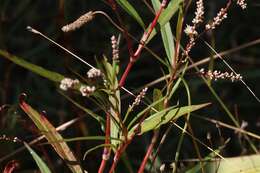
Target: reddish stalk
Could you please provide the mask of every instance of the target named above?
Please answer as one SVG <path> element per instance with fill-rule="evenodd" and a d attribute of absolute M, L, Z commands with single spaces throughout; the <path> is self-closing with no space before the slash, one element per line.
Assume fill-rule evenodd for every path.
<path fill-rule="evenodd" d="M 148 148 L 145 156 L 142 162 L 140 167 L 139 168 L 138 173 L 143 173 L 143 172 L 145 168 L 145 166 L 149 158 L 152 153 L 154 146 L 157 140 L 159 135 L 159 131 L 157 129 L 156 131 L 155 129 L 154 134 L 152 138 L 151 142 Z"/>
<path fill-rule="evenodd" d="M 106 146 L 105 145 L 102 156 L 102 160 L 99 168 L 98 173 L 103 173 L 104 170 L 108 159 L 109 159 L 110 155 L 110 147 Z M 107 111 L 106 116 L 106 125 L 105 144 L 110 144 L 110 115 Z"/>
<path fill-rule="evenodd" d="M 116 4 L 114 0 L 108 0 L 108 2 L 113 10 L 116 10 Z"/>
<path fill-rule="evenodd" d="M 134 133 L 135 134 L 131 135 L 127 140 L 126 138 L 125 144 L 124 142 L 116 152 L 115 157 L 114 155 L 114 160 L 109 172 L 109 173 L 113 173 L 119 160 L 121 155 L 125 150 L 127 146 L 131 143 L 134 137 L 134 135 L 135 137 L 137 133 L 138 135 L 140 128 L 141 124 L 144 120 L 146 116 L 146 113 L 141 119 L 137 127 L 135 128 Z"/>
<path fill-rule="evenodd" d="M 145 31 L 140 41 L 140 43 L 137 49 L 133 55 L 134 56 L 130 56 L 130 60 L 125 71 L 124 72 L 122 77 L 121 78 L 119 85 L 120 87 L 124 86 L 126 78 L 128 75 L 134 63 L 140 56 L 142 50 L 143 50 L 145 43 L 148 39 L 150 35 L 155 27 L 161 14 L 167 3 L 167 0 L 163 0 L 163 2 L 162 2 L 159 10 L 153 20 L 147 32 Z"/>
<path fill-rule="evenodd" d="M 121 156 L 123 152 L 124 152 L 127 147 L 131 142 L 133 138 L 132 136 L 131 139 L 127 140 L 124 144 L 123 143 L 121 147 L 120 145 L 120 147 L 116 152 L 115 154 L 113 163 L 110 169 L 109 173 L 113 173 Z"/>

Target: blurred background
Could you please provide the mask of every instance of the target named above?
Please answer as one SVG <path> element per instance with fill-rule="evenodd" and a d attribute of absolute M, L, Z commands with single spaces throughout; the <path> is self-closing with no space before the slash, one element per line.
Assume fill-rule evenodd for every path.
<path fill-rule="evenodd" d="M 32 63 L 68 76 L 73 76 L 77 73 L 85 75 L 89 68 L 49 42 L 27 31 L 26 26 L 31 26 L 40 31 L 78 55 L 91 64 L 95 65 L 95 58 L 99 59 L 104 55 L 111 58 L 111 48 L 110 39 L 112 35 L 119 36 L 119 31 L 113 26 L 104 17 L 99 15 L 92 21 L 85 26 L 74 32 L 64 34 L 61 30 L 62 26 L 73 21 L 86 12 L 92 10 L 104 11 L 114 19 L 115 15 L 106 1 L 82 0 L 47 0 L 43 1 L 37 0 L 0 0 L 0 49 L 5 50 Z M 57 92 L 58 85 L 26 70 L 3 58 L 0 58 L 0 105 L 8 104 L 8 110 L 1 111 L 0 122 L 0 135 L 15 136 L 28 142 L 34 139 L 38 134 L 32 122 L 20 109 L 18 105 L 18 98 L 21 93 L 27 93 L 29 103 L 40 111 L 45 110 L 50 121 L 57 126 L 73 118 L 83 115 L 84 113 L 76 108 Z M 248 1 L 248 6 L 246 10 L 242 10 L 234 3 L 228 13 L 228 18 L 212 33 L 205 34 L 201 37 L 212 44 L 218 52 L 231 49 L 260 38 L 260 4 L 255 1 Z M 212 82 L 212 86 L 223 100 L 230 110 L 240 122 L 244 121 L 248 123 L 246 129 L 260 135 L 260 105 L 241 82 L 232 83 L 228 81 Z M 206 135 L 211 133 L 212 147 L 216 148 L 223 144 L 223 140 L 230 138 L 231 140 L 224 150 L 223 155 L 228 156 L 234 156 L 253 153 L 244 139 L 233 131 L 222 128 L 193 116 L 191 120 L 195 136 L 210 145 Z M 260 44 L 254 45 L 225 56 L 228 63 L 240 74 L 256 95 L 260 97 L 260 50 Z M 190 70 L 186 76 L 190 89 L 193 104 L 212 102 L 212 106 L 196 114 L 209 117 L 231 124 L 231 121 L 194 70 Z M 125 86 L 132 91 L 162 76 L 162 70 L 159 62 L 145 50 L 141 57 L 134 66 L 128 78 Z M 92 135 L 103 135 L 97 122 L 87 117 L 61 133 L 65 138 Z M 134 139 L 134 147 L 130 147 L 127 151 L 134 171 L 138 168 L 146 148 L 149 143 L 151 133 Z M 173 128 L 168 137 L 159 155 L 158 164 L 165 162 L 171 162 L 174 158 L 180 130 Z M 49 145 L 43 145 L 33 148 L 47 158 L 47 162 L 55 172 L 67 172 L 67 169 Z M 24 151 L 0 162 L 1 171 L 9 160 L 16 159 L 21 164 L 17 172 L 28 171 L 38 169 L 29 153 Z M 120 13 L 130 33 L 140 40 L 142 33 L 142 28 L 126 13 L 120 8 Z M 213 53 L 200 39 L 190 54 L 194 61 L 199 61 Z M 128 1 L 135 6 L 147 26 L 153 18 L 153 14 L 146 6 L 144 1 L 136 0 Z M 102 150 L 98 150 L 89 154 L 86 160 L 82 161 L 82 165 L 90 170 L 97 170 L 101 156 Z M 86 150 L 100 143 L 95 141 L 79 142 L 70 143 L 78 158 L 82 158 Z M 225 6 L 226 1 L 222 0 L 216 1 L 212 0 L 206 3 L 206 19 L 212 19 L 221 7 Z M 195 158 L 196 154 L 190 137 L 185 137 L 180 157 L 182 159 Z M 0 158 L 5 156 L 21 146 L 20 144 L 0 140 Z M 120 61 L 121 65 L 120 73 L 122 74 L 127 64 L 129 56 L 125 40 L 120 41 Z M 160 56 L 165 56 L 164 49 L 159 33 L 149 44 L 149 48 Z M 180 104 L 187 104 L 187 95 L 183 86 L 176 94 L 172 104 L 176 104 L 179 100 Z M 189 24 L 194 16 L 195 4 L 194 2 L 185 19 L 185 23 Z M 231 71 L 219 60 L 215 60 L 214 68 L 223 71 Z M 130 97 L 123 101 L 124 106 L 131 104 L 134 99 Z M 201 152 L 204 157 L 210 152 L 200 145 Z M 76 98 L 88 107 L 86 99 Z M 166 83 L 160 83 L 153 87 L 162 88 Z M 171 21 L 174 29 L 176 22 L 176 15 Z M 152 88 L 149 88 L 148 97 L 152 97 Z M 208 63 L 200 67 L 208 69 Z M 259 147 L 259 141 L 251 140 Z M 124 169 L 124 164 L 120 164 L 119 168 Z M 183 125 L 184 121 L 180 120 L 178 124 Z M 184 35 L 183 45 L 186 39 Z M 73 93 L 69 94 L 73 97 Z"/>

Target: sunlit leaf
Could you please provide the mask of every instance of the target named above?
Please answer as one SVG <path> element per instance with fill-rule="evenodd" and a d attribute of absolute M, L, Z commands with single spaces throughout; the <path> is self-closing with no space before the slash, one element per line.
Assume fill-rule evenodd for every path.
<path fill-rule="evenodd" d="M 161 101 L 157 103 L 157 104 L 152 107 L 156 109 L 155 110 L 159 111 L 163 110 L 164 106 L 163 105 L 163 98 L 162 100 L 163 96 L 161 90 L 157 89 L 154 89 L 153 92 L 153 102 L 155 102 L 159 100 L 161 100 Z M 151 110 L 151 114 L 152 114 L 156 113 L 152 108 Z"/>
<path fill-rule="evenodd" d="M 62 141 L 63 139 L 61 135 L 57 132 L 55 128 L 47 119 L 44 115 L 39 113 L 24 101 L 24 95 L 22 95 L 20 99 L 20 106 L 23 110 L 32 120 L 36 126 L 39 130 L 51 144 L 59 156 L 67 162 L 68 166 L 71 170 L 72 172 L 77 173 L 81 173 L 83 172 L 79 164 L 75 164 L 77 161 L 73 153 L 65 142 L 52 143 L 54 142 L 52 141 Z M 70 162 L 72 163 L 74 164 L 70 164 Z"/>
<path fill-rule="evenodd" d="M 203 162 L 204 168 L 204 172 L 209 173 L 256 173 L 260 172 L 260 155 L 251 155 L 247 156 L 244 156 L 228 158 L 225 158 L 225 160 L 216 158 L 215 160 L 214 158 L 209 161 L 207 161 Z M 184 173 L 202 173 L 200 164 L 199 164 Z"/>
<path fill-rule="evenodd" d="M 176 108 L 171 107 L 163 110 L 152 115 L 144 120 L 140 125 L 138 124 L 137 123 L 134 127 L 133 126 L 129 132 L 129 136 L 131 136 L 138 127 L 138 133 L 139 135 L 151 130 L 153 130 L 160 127 L 160 126 L 169 122 L 169 121 L 177 119 L 182 116 L 193 111 L 197 110 L 209 105 L 209 103 L 204 103 L 206 104 L 194 105 Z"/>
<path fill-rule="evenodd" d="M 170 64 L 173 62 L 174 54 L 175 50 L 174 52 L 175 47 L 174 44 L 174 39 L 171 28 L 170 23 L 171 22 L 167 22 L 165 25 L 161 25 L 159 21 L 160 27 L 162 29 L 160 29 L 163 42 L 167 57 Z M 156 10 L 154 11 L 158 11 L 160 7 L 160 1 L 158 0 L 151 0 L 153 7 Z"/>

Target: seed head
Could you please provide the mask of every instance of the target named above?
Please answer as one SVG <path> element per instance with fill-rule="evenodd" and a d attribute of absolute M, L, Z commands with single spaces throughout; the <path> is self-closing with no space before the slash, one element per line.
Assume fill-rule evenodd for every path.
<path fill-rule="evenodd" d="M 75 21 L 69 24 L 62 27 L 62 31 L 64 32 L 68 32 L 73 31 L 79 28 L 90 21 L 94 18 L 94 13 L 91 11 L 88 12 L 81 16 Z"/>

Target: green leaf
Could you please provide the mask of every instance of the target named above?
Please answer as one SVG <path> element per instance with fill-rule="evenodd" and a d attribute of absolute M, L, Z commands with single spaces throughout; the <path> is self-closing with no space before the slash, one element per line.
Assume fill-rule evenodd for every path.
<path fill-rule="evenodd" d="M 183 1 L 184 0 L 171 0 L 167 6 L 167 8 L 163 11 L 158 20 L 159 23 L 161 23 L 159 24 L 163 26 L 164 25 L 168 22 L 169 22 L 169 21 L 177 11 L 178 10 L 180 6 Z"/>
<path fill-rule="evenodd" d="M 36 126 L 39 130 L 51 144 L 52 146 L 60 157 L 65 160 L 68 161 L 68 166 L 71 170 L 74 173 L 84 173 L 79 165 L 80 164 L 69 164 L 69 162 L 77 162 L 77 160 L 73 153 L 65 142 L 52 143 L 55 141 L 62 141 L 63 137 L 57 132 L 55 128 L 47 119 L 43 114 L 40 114 L 24 101 L 24 95 L 22 95 L 20 99 L 20 106 L 23 110 L 32 120 Z"/>
<path fill-rule="evenodd" d="M 172 107 L 165 109 L 152 115 L 144 120 L 141 124 L 142 125 L 137 124 L 133 127 L 130 130 L 128 135 L 131 136 L 139 125 L 140 129 L 138 129 L 139 133 L 138 134 L 140 135 L 148 131 L 153 130 L 160 127 L 160 126 L 169 122 L 169 121 L 178 119 L 181 116 L 191 112 L 202 108 L 209 105 L 209 103 L 204 103 L 206 104 L 195 105 L 187 106 L 178 108 Z"/>
<path fill-rule="evenodd" d="M 158 21 L 160 25 L 160 26 L 164 26 L 166 23 L 170 21 L 170 20 L 174 15 L 176 13 L 180 6 L 183 1 L 184 0 L 171 0 L 168 5 L 167 8 L 163 11 L 158 20 Z M 147 44 L 157 33 L 158 32 L 154 29 L 151 34 L 148 40 L 147 39 Z"/>
<path fill-rule="evenodd" d="M 41 172 L 42 173 L 51 173 L 50 169 L 48 167 L 42 159 L 38 156 L 36 152 L 32 149 L 31 148 L 28 144 L 24 142 L 25 147 L 26 147 L 32 156 L 39 168 Z"/>
<path fill-rule="evenodd" d="M 174 39 L 171 28 L 170 23 L 171 22 L 167 22 L 165 25 L 161 25 L 159 21 L 160 27 L 162 29 L 160 29 L 163 42 L 166 53 L 169 63 L 170 64 L 172 65 L 175 50 Z M 155 11 L 158 11 L 160 7 L 160 1 L 158 0 L 152 0 L 152 4 Z"/>
<path fill-rule="evenodd" d="M 158 89 L 154 89 L 153 92 L 153 102 L 155 102 L 159 100 L 162 100 L 159 102 L 155 105 L 154 105 L 153 109 L 154 108 L 158 111 L 164 110 L 162 109 L 164 108 L 163 101 L 165 99 L 161 99 L 163 98 L 162 92 Z M 151 113 L 152 114 L 156 113 L 152 108 Z"/>
<path fill-rule="evenodd" d="M 207 162 L 203 162 L 204 167 L 204 171 L 207 173 L 239 173 L 255 173 L 260 172 L 260 156 L 259 154 L 257 155 L 253 155 L 236 157 L 221 159 L 214 159 L 214 158 Z M 200 173 L 202 172 L 199 164 L 190 169 L 184 173 Z"/>
<path fill-rule="evenodd" d="M 145 29 L 145 25 L 142 19 L 138 13 L 132 5 L 126 0 L 116 0 L 117 3 L 131 16 L 136 20 L 143 29 Z"/>
<path fill-rule="evenodd" d="M 1 50 L 0 51 L 0 57 L 3 57 L 24 68 L 31 71 L 35 73 L 52 81 L 56 82 L 60 82 L 64 77 L 64 76 L 58 73 L 47 70 L 39 66 L 35 65 L 13 55 L 12 55 L 5 51 Z"/>

